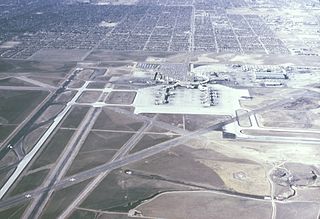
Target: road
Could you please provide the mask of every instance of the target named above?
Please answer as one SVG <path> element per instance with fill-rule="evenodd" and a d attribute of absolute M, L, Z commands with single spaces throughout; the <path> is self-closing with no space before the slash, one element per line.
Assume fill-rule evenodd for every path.
<path fill-rule="evenodd" d="M 50 90 L 50 89 L 43 87 L 34 87 L 24 86 L 26 87 L 18 86 L 0 86 L 0 90 L 5 90 L 20 91 L 32 90 L 37 91 L 46 91 Z"/>
<path fill-rule="evenodd" d="M 41 81 L 34 80 L 30 78 L 23 76 L 19 76 L 21 77 L 16 77 L 16 78 L 27 82 L 38 86 L 41 87 L 43 87 L 49 89 L 56 89 L 56 87 L 50 85 L 45 83 L 39 82 Z"/>

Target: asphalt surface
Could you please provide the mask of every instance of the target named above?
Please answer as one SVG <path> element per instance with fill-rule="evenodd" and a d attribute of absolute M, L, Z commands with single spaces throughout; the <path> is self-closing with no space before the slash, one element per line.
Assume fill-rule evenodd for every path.
<path fill-rule="evenodd" d="M 3 197 L 17 179 L 33 158 L 45 143 L 47 139 L 54 131 L 63 119 L 64 117 L 69 111 L 75 102 L 82 93 L 82 91 L 79 91 L 66 106 L 56 117 L 53 122 L 39 140 L 29 153 L 25 155 L 21 161 L 20 161 L 12 175 L 11 175 L 7 181 L 2 187 L 0 190 L 0 199 L 4 198 Z M 19 143 L 24 136 L 25 132 L 21 133 L 19 132 L 11 141 L 10 145 L 14 146 Z M 35 121 L 33 116 L 33 118 L 19 131 L 24 131 L 25 128 L 29 129 L 31 126 L 30 121 Z M 55 98 L 56 95 L 64 90 L 68 83 L 63 83 L 66 85 L 63 85 L 63 89 L 57 89 L 62 91 L 56 93 L 52 98 L 56 99 Z M 40 111 L 43 112 L 42 109 L 44 110 L 48 108 L 41 108 Z M 37 115 L 35 118 L 39 118 L 40 115 Z"/>
<path fill-rule="evenodd" d="M 64 150 L 64 153 L 54 167 L 50 172 L 44 185 L 49 188 L 61 179 L 66 172 L 69 168 L 81 147 L 84 141 L 88 135 L 97 118 L 100 113 L 101 109 L 97 108 L 92 108 L 88 112 L 76 134 L 72 138 L 71 142 L 68 144 Z M 38 218 L 53 192 L 53 190 L 48 190 L 50 191 L 45 192 L 34 198 L 32 203 L 25 213 L 23 218 Z"/>

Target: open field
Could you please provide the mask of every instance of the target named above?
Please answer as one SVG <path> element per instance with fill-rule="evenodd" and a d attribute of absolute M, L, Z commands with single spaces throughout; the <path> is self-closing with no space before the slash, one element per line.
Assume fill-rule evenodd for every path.
<path fill-rule="evenodd" d="M 136 92 L 117 92 L 115 91 L 110 93 L 106 101 L 106 103 L 111 104 L 129 105 L 132 104 L 136 95 Z"/>
<path fill-rule="evenodd" d="M 77 128 L 86 114 L 88 112 L 89 108 L 88 106 L 73 106 L 69 113 L 66 117 L 62 123 L 61 127 L 72 128 Z"/>
<path fill-rule="evenodd" d="M 19 205 L 8 209 L 2 210 L 0 210 L 0 218 L 8 218 L 6 219 L 13 218 L 21 218 L 23 214 L 23 213 L 28 206 L 29 203 L 24 203 L 26 204 Z"/>
<path fill-rule="evenodd" d="M 47 107 L 47 108 L 37 120 L 35 123 L 36 124 L 42 124 L 52 120 L 65 108 L 65 104 L 61 103 L 63 104 L 53 104 Z"/>
<path fill-rule="evenodd" d="M 81 80 L 73 80 L 69 85 L 68 87 L 71 88 L 78 88 L 82 87 L 82 86 L 85 82 Z"/>
<path fill-rule="evenodd" d="M 259 141 L 260 142 L 248 141 L 219 140 L 217 140 L 216 135 L 210 134 L 205 135 L 209 141 L 216 143 L 211 146 L 204 146 L 206 147 L 210 147 L 214 146 L 214 150 L 226 156 L 233 158 L 240 159 L 240 160 L 245 159 L 254 162 L 261 163 L 266 165 L 270 162 L 277 162 L 285 160 L 287 162 L 295 162 L 307 164 L 320 164 L 317 158 L 320 154 L 320 150 L 317 145 L 312 144 L 292 143 L 291 141 L 287 142 L 276 142 L 278 143 Z"/>
<path fill-rule="evenodd" d="M 319 206 L 317 203 L 307 202 L 309 203 L 297 202 L 295 203 L 278 203 L 277 206 L 277 217 L 280 218 L 286 217 L 287 218 L 298 219 L 302 218 L 309 219 L 314 219 L 317 214 L 319 210 Z"/>
<path fill-rule="evenodd" d="M 202 192 L 175 192 L 162 194 L 148 202 L 144 203 L 137 208 L 144 216 L 166 218 L 170 219 L 189 218 L 218 218 L 225 219 L 234 218 L 245 219 L 249 218 L 256 219 L 266 219 L 271 217 L 271 204 L 267 202 L 261 201 L 251 200 L 229 196 L 226 196 L 214 193 L 204 191 Z"/>
<path fill-rule="evenodd" d="M 258 121 L 261 126 L 270 127 L 296 128 L 316 128 L 320 127 L 320 123 L 316 118 L 318 115 L 310 110 L 309 111 L 295 110 L 273 110 L 271 111 L 265 112 L 257 116 Z"/>
<path fill-rule="evenodd" d="M 119 149 L 126 143 L 133 134 L 131 133 L 112 132 L 100 131 L 93 131 L 89 133 L 89 134 L 78 154 L 72 164 L 67 174 L 67 175 L 71 175 L 97 166 L 108 162 L 113 156 L 117 151 Z"/>
<path fill-rule="evenodd" d="M 16 155 L 13 151 L 9 151 L 0 161 L 0 167 L 1 169 L 5 169 L 5 167 L 9 166 L 17 162 L 18 161 L 18 157 Z"/>
<path fill-rule="evenodd" d="M 85 56 L 87 54 L 88 50 L 86 50 L 74 49 L 70 51 L 71 50 L 53 49 L 42 49 L 37 52 L 32 56 L 31 56 L 30 60 L 43 61 L 49 59 L 53 61 L 61 62 L 72 61 L 78 61 L 82 60 Z"/>
<path fill-rule="evenodd" d="M 89 219 L 89 218 L 91 219 L 96 218 L 96 213 L 91 211 L 79 210 L 75 210 L 71 215 L 69 218 L 70 219 Z"/>
<path fill-rule="evenodd" d="M 103 110 L 99 116 L 93 128 L 94 129 L 114 130 L 129 131 L 138 131 L 141 126 L 142 126 L 143 122 L 129 117 L 125 115 L 115 112 L 114 111 L 107 108 L 103 108 Z"/>
<path fill-rule="evenodd" d="M 47 175 L 49 171 L 50 170 L 43 170 L 41 171 L 40 171 L 26 175 L 19 180 L 14 187 L 10 193 L 10 196 L 13 196 L 19 194 L 35 189 L 42 184 L 43 181 Z"/>
<path fill-rule="evenodd" d="M 57 86 L 62 82 L 64 78 L 60 76 L 61 77 L 57 76 L 55 78 L 53 74 L 53 76 L 48 76 L 50 77 L 43 75 L 38 76 L 35 74 L 32 75 L 34 76 L 30 76 L 28 77 L 34 80 L 39 81 L 45 84 L 47 84 L 53 86 Z"/>
<path fill-rule="evenodd" d="M 76 92 L 77 91 L 71 91 L 67 90 L 63 92 L 64 93 L 59 94 L 57 98 L 56 98 L 54 102 L 55 104 L 59 104 L 61 105 L 71 101 L 74 96 L 75 96 Z"/>
<path fill-rule="evenodd" d="M 123 170 L 115 170 L 108 175 L 91 194 L 81 205 L 80 207 L 99 210 L 98 209 L 111 211 L 124 212 L 128 212 L 132 208 L 136 206 L 145 200 L 150 198 L 162 192 L 169 191 L 184 190 L 188 188 L 188 187 L 176 185 L 174 184 L 156 180 L 146 178 L 146 179 L 128 175 Z"/>
<path fill-rule="evenodd" d="M 40 61 L 18 60 L 0 60 L 0 73 L 25 73 L 27 72 L 41 74 L 46 74 L 44 75 L 50 74 L 60 76 L 65 76 L 65 75 L 71 68 L 75 66 L 75 62 L 64 62 Z"/>
<path fill-rule="evenodd" d="M 304 132 L 297 132 L 299 131 L 293 132 L 286 131 L 260 130 L 255 130 L 245 129 L 241 131 L 243 134 L 255 136 L 268 136 L 287 137 L 291 137 L 299 139 L 300 138 L 301 138 L 320 139 L 320 133 Z"/>
<path fill-rule="evenodd" d="M 132 137 L 133 133 L 120 132 L 104 131 L 91 131 L 88 136 L 81 149 L 83 152 L 96 151 L 107 149 L 112 149 L 116 150 L 121 148 L 123 144 L 129 140 Z"/>
<path fill-rule="evenodd" d="M 55 162 L 61 153 L 71 137 L 73 133 L 73 131 L 69 130 L 58 130 L 46 145 L 42 151 L 37 157 L 33 163 L 32 164 L 30 169 L 36 169 L 45 165 L 51 164 Z"/>
<path fill-rule="evenodd" d="M 130 165 L 129 164 L 127 168 L 131 170 L 135 170 L 144 172 L 151 175 L 162 177 L 168 181 L 172 181 L 183 184 L 198 185 L 196 186 L 202 187 L 218 189 L 222 189 L 226 188 L 224 183 L 220 176 L 211 168 L 204 164 L 198 161 L 208 159 L 212 159 L 208 151 L 195 150 L 195 149 L 185 146 L 178 146 L 168 151 L 163 152 L 141 161 Z"/>
<path fill-rule="evenodd" d="M 1 132 L 0 133 L 0 146 L 2 142 L 3 141 L 12 133 L 12 131 L 18 126 L 14 125 L 0 125 Z"/>
<path fill-rule="evenodd" d="M 99 98 L 102 92 L 92 91 L 85 91 L 79 98 L 77 101 L 79 103 L 93 103 L 97 101 L 98 101 Z"/>
<path fill-rule="evenodd" d="M 87 88 L 92 89 L 101 89 L 105 88 L 106 84 L 105 82 L 91 82 L 87 87 Z"/>
<path fill-rule="evenodd" d="M 73 214 L 68 218 L 71 219 L 133 219 L 137 217 L 133 216 L 133 217 L 128 216 L 128 213 L 115 213 L 117 212 L 104 213 L 100 211 L 94 211 L 96 210 L 78 208 L 78 209 L 73 212 Z"/>
<path fill-rule="evenodd" d="M 36 143 L 41 137 L 45 132 L 47 128 L 45 127 L 47 126 L 42 126 L 33 130 L 24 136 L 23 141 L 23 147 L 24 149 L 27 153 L 32 150 L 33 147 Z"/>
<path fill-rule="evenodd" d="M 117 51 L 99 50 L 95 50 L 84 60 L 89 61 L 98 61 L 102 60 L 115 61 L 119 62 L 120 61 L 146 61 L 147 59 L 152 60 L 150 59 L 158 60 L 162 60 L 168 57 L 176 55 L 178 53 L 170 52 L 139 52 L 131 51 L 133 52 L 125 51 Z"/>
<path fill-rule="evenodd" d="M 35 86 L 31 84 L 22 80 L 16 79 L 18 78 L 8 77 L 10 78 L 0 79 L 0 86 L 28 86 L 26 87 L 31 86 Z"/>
<path fill-rule="evenodd" d="M 170 124 L 171 125 L 181 128 L 183 128 L 184 123 L 183 119 L 183 115 L 179 114 L 158 114 L 157 119 L 159 121 L 165 122 Z"/>
<path fill-rule="evenodd" d="M 84 151 L 80 151 L 74 160 L 67 173 L 68 176 L 90 169 L 103 164 L 109 162 L 116 152 L 116 150 L 112 149 L 106 149 L 102 150 Z"/>
<path fill-rule="evenodd" d="M 1 187 L 5 184 L 7 180 L 11 175 L 13 173 L 14 169 L 10 169 L 12 170 L 4 171 L 2 170 L 0 174 L 0 185 Z"/>
<path fill-rule="evenodd" d="M 86 186 L 89 181 L 85 181 L 78 184 L 72 186 L 65 189 L 59 190 L 54 193 L 53 194 L 50 199 L 50 200 L 46 206 L 40 218 L 47 219 L 54 219 L 58 217 L 67 206 L 71 203 L 73 199 L 77 197 L 81 190 Z"/>
<path fill-rule="evenodd" d="M 92 219 L 96 218 L 96 213 L 90 211 L 80 210 L 75 210 L 71 215 L 69 218 L 70 219 Z"/>
<path fill-rule="evenodd" d="M 0 91 L 0 111 L 1 119 L 3 124 L 9 123 L 10 124 L 18 124 L 22 122 L 32 111 L 36 107 L 41 103 L 48 94 L 48 92 L 40 91 Z"/>
<path fill-rule="evenodd" d="M 196 115 L 184 115 L 184 119 L 185 127 L 186 130 L 193 131 L 198 130 L 198 129 L 207 127 L 211 125 L 217 124 L 227 120 L 230 119 L 230 116 L 209 115 L 200 115 L 194 114 Z"/>
<path fill-rule="evenodd" d="M 179 136 L 175 135 L 159 134 L 144 134 L 142 138 L 137 144 L 130 152 L 130 153 L 134 153 L 141 150 L 148 148 L 154 145 L 159 144 L 166 141 L 173 139 L 174 138 Z"/>

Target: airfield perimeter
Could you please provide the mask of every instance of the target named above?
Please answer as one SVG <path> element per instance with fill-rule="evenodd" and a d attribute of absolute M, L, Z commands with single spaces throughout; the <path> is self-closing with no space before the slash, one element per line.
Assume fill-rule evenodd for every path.
<path fill-rule="evenodd" d="M 258 1 L 143 0 L 121 1 L 111 5 L 109 1 L 96 1 L 89 3 L 73 1 L 61 1 L 32 2 L 27 0 L 18 5 L 5 1 L 0 8 L 0 84 L 0 218 L 229 218 L 320 218 L 319 176 L 320 134 L 320 31 L 319 3 L 315 1 Z"/>

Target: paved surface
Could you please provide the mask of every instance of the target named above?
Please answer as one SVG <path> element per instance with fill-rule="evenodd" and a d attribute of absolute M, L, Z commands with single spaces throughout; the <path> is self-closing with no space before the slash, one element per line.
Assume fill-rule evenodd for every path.
<path fill-rule="evenodd" d="M 238 118 L 234 117 L 225 121 L 211 126 L 203 129 L 198 130 L 194 132 L 190 132 L 180 137 L 167 141 L 146 149 L 133 154 L 128 155 L 124 157 L 102 165 L 96 167 L 86 171 L 74 175 L 69 178 L 62 180 L 58 183 L 51 186 L 58 188 L 64 188 L 69 186 L 97 176 L 104 172 L 110 171 L 128 164 L 139 161 L 156 154 L 169 149 L 172 147 L 182 144 L 190 140 L 208 132 L 219 129 L 229 124 L 236 122 Z M 292 95 L 286 99 L 278 101 L 262 107 L 258 109 L 242 114 L 241 116 L 246 117 L 250 116 L 256 113 L 271 109 L 277 106 L 285 103 L 291 101 L 291 96 L 294 95 L 294 96 L 302 94 L 299 92 L 293 92 Z M 22 195 L 13 197 L 0 202 L 0 208 L 27 200 L 23 193 Z M 31 193 L 38 194 L 47 190 L 49 188 L 42 187 L 31 192 Z M 71 177 L 77 180 L 73 182 L 70 182 Z"/>
<path fill-rule="evenodd" d="M 91 108 L 83 120 L 77 132 L 73 135 L 53 169 L 50 172 L 44 184 L 45 187 L 49 187 L 53 185 L 61 179 L 65 175 L 81 148 L 84 142 L 91 130 L 97 118 L 101 111 L 101 109 Z M 54 190 L 49 191 L 44 193 L 34 198 L 34 199 L 30 206 L 24 214 L 23 218 L 38 218 L 48 201 Z"/>
<path fill-rule="evenodd" d="M 82 88 L 82 90 L 80 89 L 77 94 L 73 97 L 71 101 L 67 103 L 66 107 L 57 115 L 53 122 L 47 130 L 42 136 L 37 143 L 29 153 L 25 155 L 25 157 L 21 160 L 13 174 L 10 177 L 0 191 L 0 199 L 4 198 L 3 197 L 12 185 L 20 175 L 33 158 L 36 154 L 41 148 L 44 144 L 47 139 L 54 131 L 59 124 L 67 113 L 68 113 L 72 106 L 82 93 L 83 90 L 88 83 L 85 83 Z"/>
<path fill-rule="evenodd" d="M 71 214 L 75 207 L 77 207 L 100 183 L 110 172 L 112 170 L 108 170 L 100 174 L 92 181 L 86 187 L 70 205 L 65 210 L 59 217 L 59 219 L 66 218 Z M 136 134 L 131 137 L 121 148 L 114 156 L 111 161 L 112 162 L 118 159 L 122 158 L 133 149 L 136 144 L 140 141 L 143 135 L 148 129 L 152 127 L 154 118 L 153 119 L 149 124 L 145 123 Z"/>

